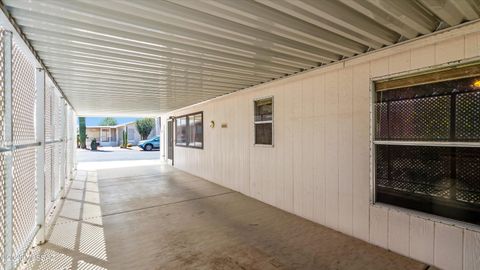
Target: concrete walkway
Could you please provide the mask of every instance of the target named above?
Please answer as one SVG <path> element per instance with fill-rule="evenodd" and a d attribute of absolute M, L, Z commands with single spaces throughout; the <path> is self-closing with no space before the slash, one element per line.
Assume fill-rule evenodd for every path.
<path fill-rule="evenodd" d="M 425 270 L 428 266 L 329 229 L 199 178 L 180 171 L 158 161 L 143 162 L 118 162 L 102 162 L 103 167 L 80 164 L 77 179 L 73 182 L 55 223 L 48 243 L 35 249 L 27 266 L 31 269 L 267 269 L 414 269 Z"/>

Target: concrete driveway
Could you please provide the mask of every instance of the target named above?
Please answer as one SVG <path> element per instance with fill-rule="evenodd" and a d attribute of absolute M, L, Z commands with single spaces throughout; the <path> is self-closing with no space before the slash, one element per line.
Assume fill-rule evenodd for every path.
<path fill-rule="evenodd" d="M 117 161 L 124 160 L 149 160 L 160 159 L 160 151 L 156 150 L 150 151 L 144 151 L 140 148 L 135 146 L 128 149 L 124 149 L 119 147 L 100 147 L 98 151 L 93 151 L 82 149 L 77 149 L 77 162 Z"/>

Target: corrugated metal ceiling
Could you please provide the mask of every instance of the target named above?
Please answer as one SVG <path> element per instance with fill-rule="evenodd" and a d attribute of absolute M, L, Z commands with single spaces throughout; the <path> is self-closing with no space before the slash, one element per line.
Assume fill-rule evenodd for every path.
<path fill-rule="evenodd" d="M 306 70 L 433 32 L 439 29 L 478 19 L 480 15 L 480 1 L 474 0 L 258 0 L 180 0 L 158 1 L 146 0 L 126 1 L 3 0 L 4 4 L 78 113 L 86 115 L 120 114 L 129 115 L 154 115 Z"/>

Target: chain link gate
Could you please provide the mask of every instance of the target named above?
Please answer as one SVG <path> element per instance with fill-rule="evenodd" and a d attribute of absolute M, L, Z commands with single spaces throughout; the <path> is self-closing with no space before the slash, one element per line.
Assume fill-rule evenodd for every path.
<path fill-rule="evenodd" d="M 0 270 L 15 269 L 24 258 L 30 246 L 45 242 L 45 229 L 55 205 L 64 194 L 65 189 L 73 175 L 75 168 L 76 132 L 75 123 L 75 114 L 70 105 L 66 102 L 58 89 L 37 63 L 33 63 L 23 50 L 12 41 L 12 33 L 0 28 L 0 196 Z"/>

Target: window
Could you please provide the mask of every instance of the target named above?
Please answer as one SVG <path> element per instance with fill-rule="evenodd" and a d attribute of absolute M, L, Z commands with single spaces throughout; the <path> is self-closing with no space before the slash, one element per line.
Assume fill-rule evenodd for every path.
<path fill-rule="evenodd" d="M 273 145 L 273 96 L 268 98 L 260 99 L 254 101 L 254 131 L 255 135 L 254 137 L 255 141 L 255 145 Z"/>
<path fill-rule="evenodd" d="M 196 113 L 178 117 L 176 119 L 176 145 L 194 148 L 203 148 L 203 112 L 199 112 L 201 113 Z"/>
<path fill-rule="evenodd" d="M 376 91 L 374 95 L 374 145 L 375 201 L 394 205 L 425 212 L 480 225 L 480 66 L 476 66 L 478 73 L 468 71 L 473 67 L 452 69 L 441 75 L 435 74 L 420 75 L 409 79 L 395 79 L 375 84 Z M 456 74 L 463 74 L 460 78 Z"/>
<path fill-rule="evenodd" d="M 104 129 L 102 129 L 101 138 L 101 142 L 109 142 L 110 140 L 110 129 L 108 128 Z"/>
<path fill-rule="evenodd" d="M 135 128 L 133 127 L 128 127 L 127 125 L 127 131 L 128 141 L 133 141 L 135 138 Z"/>

